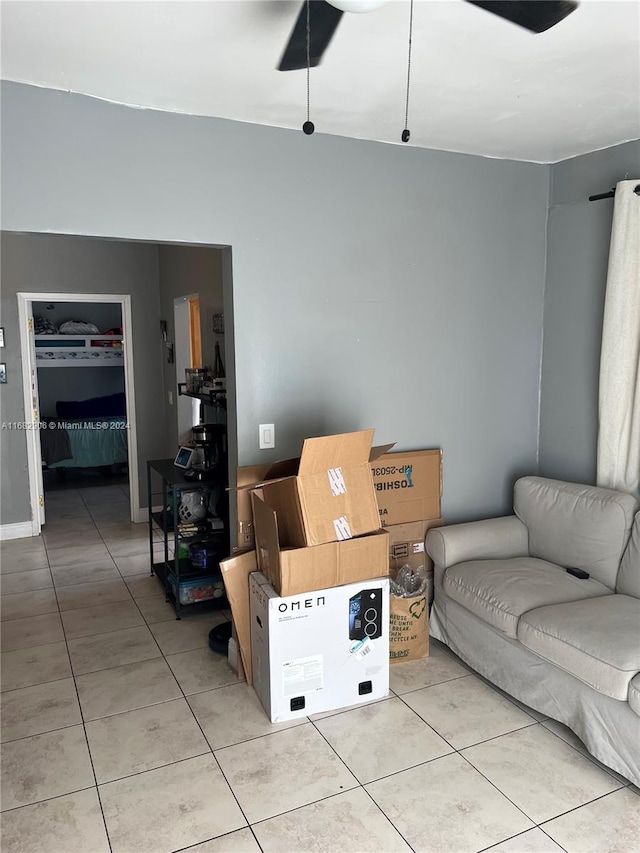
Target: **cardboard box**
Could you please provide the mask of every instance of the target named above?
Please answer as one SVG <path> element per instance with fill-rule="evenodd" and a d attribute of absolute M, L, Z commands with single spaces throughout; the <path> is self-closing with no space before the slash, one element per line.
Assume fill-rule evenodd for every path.
<path fill-rule="evenodd" d="M 438 449 L 421 451 L 386 453 L 375 461 L 371 467 L 382 527 L 439 518 L 441 514 L 442 474 L 442 451 Z"/>
<path fill-rule="evenodd" d="M 266 477 L 273 465 L 263 464 L 264 465 L 247 466 L 238 468 L 236 474 L 237 487 L 235 491 L 237 516 L 237 542 L 236 551 L 241 552 L 255 549 L 255 540 L 252 507 L 251 502 L 251 491 L 247 490 L 246 486 L 260 481 Z"/>
<path fill-rule="evenodd" d="M 256 533 L 256 547 L 258 568 L 268 579 L 278 594 L 287 596 L 388 575 L 388 535 L 381 529 L 354 539 L 301 548 L 284 548 L 280 539 L 280 515 L 258 495 L 254 493 L 253 502 Z"/>
<path fill-rule="evenodd" d="M 390 574 L 393 578 L 397 570 L 407 563 L 414 569 L 424 565 L 428 571 L 433 571 L 433 564 L 425 549 L 424 543 L 426 535 L 429 529 L 444 525 L 444 519 L 438 518 L 424 521 L 411 522 L 404 524 L 392 525 L 384 528 L 389 536 L 389 568 Z"/>
<path fill-rule="evenodd" d="M 305 440 L 300 458 L 281 462 L 271 467 L 263 479 L 244 486 L 245 490 L 262 489 L 265 502 L 277 512 L 282 545 L 288 547 L 303 547 L 350 539 L 380 529 L 380 518 L 369 462 L 384 453 L 390 446 L 372 449 L 373 429 L 356 432 L 309 439 Z"/>
<path fill-rule="evenodd" d="M 257 573 L 250 576 L 251 648 L 255 690 L 271 722 L 276 723 L 386 697 L 389 691 L 389 581 L 385 578 L 310 592 L 302 596 L 278 596 L 263 574 Z"/>
<path fill-rule="evenodd" d="M 249 576 L 258 570 L 255 550 L 229 558 L 221 562 L 220 566 L 225 586 L 226 593 L 230 604 L 244 673 L 248 684 L 252 684 L 251 644 L 250 633 Z"/>

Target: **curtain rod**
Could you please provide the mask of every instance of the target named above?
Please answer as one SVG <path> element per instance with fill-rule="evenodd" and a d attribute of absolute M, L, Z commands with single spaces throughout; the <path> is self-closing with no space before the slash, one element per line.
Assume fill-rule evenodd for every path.
<path fill-rule="evenodd" d="M 615 197 L 615 188 L 613 188 L 608 192 L 589 196 L 589 201 L 595 201 Z M 638 196 L 640 196 L 640 183 L 634 189 L 634 193 Z"/>

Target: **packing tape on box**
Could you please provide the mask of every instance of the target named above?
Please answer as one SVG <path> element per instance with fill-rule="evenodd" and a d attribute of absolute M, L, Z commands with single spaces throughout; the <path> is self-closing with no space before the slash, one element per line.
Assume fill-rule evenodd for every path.
<path fill-rule="evenodd" d="M 333 496 L 339 496 L 347 493 L 346 485 L 342 471 L 340 467 L 327 470 L 330 485 Z"/>
<path fill-rule="evenodd" d="M 338 541 L 342 541 L 353 538 L 348 520 L 346 516 L 343 516 L 334 520 L 333 523 Z"/>

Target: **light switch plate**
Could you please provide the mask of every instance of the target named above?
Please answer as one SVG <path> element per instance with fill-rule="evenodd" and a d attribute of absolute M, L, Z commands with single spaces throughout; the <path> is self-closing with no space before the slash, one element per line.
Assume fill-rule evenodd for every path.
<path fill-rule="evenodd" d="M 271 449 L 275 448 L 275 428 L 274 424 L 261 424 L 259 427 L 259 445 L 260 449 Z"/>

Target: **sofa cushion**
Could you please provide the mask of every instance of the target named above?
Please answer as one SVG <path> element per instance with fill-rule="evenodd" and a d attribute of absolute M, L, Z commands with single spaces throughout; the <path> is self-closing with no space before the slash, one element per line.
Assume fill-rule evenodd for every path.
<path fill-rule="evenodd" d="M 640 716 L 640 675 L 636 675 L 632 680 L 629 685 L 628 699 L 629 705 L 636 715 Z"/>
<path fill-rule="evenodd" d="M 529 555 L 567 567 L 582 568 L 613 590 L 623 552 L 627 543 L 634 515 L 638 509 L 638 501 L 632 496 L 617 491 L 536 477 L 523 477 L 516 482 L 514 490 L 514 511 L 529 530 Z"/>
<path fill-rule="evenodd" d="M 618 575 L 616 591 L 620 593 L 633 596 L 640 599 L 640 512 L 635 517 L 630 540 L 624 553 Z"/>
<path fill-rule="evenodd" d="M 513 638 L 517 636 L 518 621 L 523 613 L 541 606 L 576 600 L 582 598 L 611 594 L 611 589 L 593 579 L 580 580 L 566 573 L 564 569 L 546 561 L 529 557 L 521 557 L 497 560 L 479 560 L 460 563 L 447 569 L 442 580 L 445 593 L 484 621 Z"/>
<path fill-rule="evenodd" d="M 627 700 L 630 682 L 640 670 L 640 600 L 630 596 L 617 594 L 543 607 L 523 614 L 518 626 L 517 637 L 524 646 L 573 675 L 599 692 L 619 700 Z"/>

